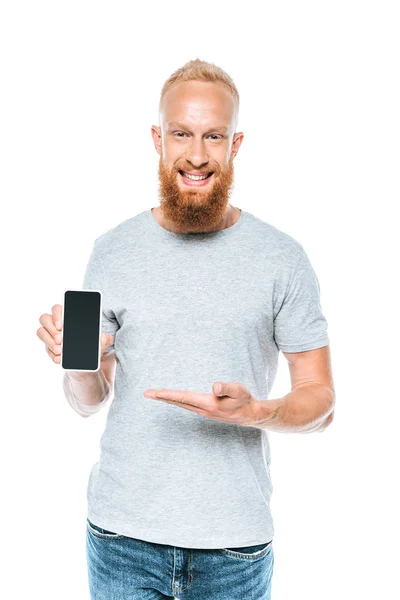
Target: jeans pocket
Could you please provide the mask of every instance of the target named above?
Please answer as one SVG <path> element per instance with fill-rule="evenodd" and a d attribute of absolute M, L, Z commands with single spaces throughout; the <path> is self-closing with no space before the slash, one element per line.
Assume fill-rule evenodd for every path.
<path fill-rule="evenodd" d="M 263 557 L 271 550 L 272 546 L 272 539 L 271 541 L 257 545 L 250 546 L 246 547 L 226 548 L 221 549 L 221 552 L 229 556 L 251 560 Z"/>
<path fill-rule="evenodd" d="M 120 534 L 107 530 L 98 526 L 94 524 L 87 518 L 87 528 L 90 533 L 96 537 L 103 539 L 121 539 L 125 537 Z"/>

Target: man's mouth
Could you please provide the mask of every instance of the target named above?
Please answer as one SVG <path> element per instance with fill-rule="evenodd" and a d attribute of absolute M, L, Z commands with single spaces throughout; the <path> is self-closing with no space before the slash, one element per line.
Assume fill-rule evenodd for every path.
<path fill-rule="evenodd" d="M 191 175 L 191 174 L 181 170 L 178 170 L 182 181 L 187 185 L 193 185 L 197 186 L 202 185 L 206 185 L 208 179 L 210 179 L 214 172 L 205 173 L 201 175 Z"/>
<path fill-rule="evenodd" d="M 183 176 L 192 180 L 196 181 L 205 179 L 209 177 L 214 173 L 212 172 L 206 173 L 200 176 L 198 175 L 193 175 L 184 171 L 180 170 L 179 173 Z"/>

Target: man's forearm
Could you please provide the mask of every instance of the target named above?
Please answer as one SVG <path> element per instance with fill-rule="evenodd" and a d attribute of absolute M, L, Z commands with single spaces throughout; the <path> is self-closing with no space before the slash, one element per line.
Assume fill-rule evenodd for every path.
<path fill-rule="evenodd" d="M 282 398 L 275 400 L 256 401 L 254 405 L 255 420 L 252 426 L 285 433 L 295 432 L 300 433 L 309 433 L 324 430 L 332 420 L 335 401 L 335 395 L 331 388 L 317 384 L 312 384 L 296 388 Z"/>
<path fill-rule="evenodd" d="M 64 392 L 70 404 L 77 412 L 83 416 L 88 416 L 95 413 L 100 409 L 100 405 L 107 399 L 111 392 L 110 386 L 101 369 L 95 372 L 74 372 L 68 371 L 64 372 L 63 385 Z"/>

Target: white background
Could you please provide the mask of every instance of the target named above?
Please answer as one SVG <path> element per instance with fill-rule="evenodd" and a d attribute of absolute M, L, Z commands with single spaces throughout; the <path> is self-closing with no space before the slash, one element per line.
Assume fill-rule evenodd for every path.
<path fill-rule="evenodd" d="M 272 600 L 391 599 L 399 596 L 399 434 L 399 297 L 397 293 L 399 255 L 397 206 L 399 202 L 399 19 L 394 1 L 219 2 L 183 3 L 175 2 L 14 2 L 3 3 L 0 15 L 1 87 L 1 137 L 2 375 L 2 457 L 1 534 L 3 552 L 0 594 L 9 600 L 39 596 L 42 600 L 89 599 L 85 553 L 86 487 L 90 469 L 97 459 L 108 408 L 87 420 L 75 414 L 62 393 L 62 367 L 52 363 L 36 333 L 40 315 L 63 301 L 64 289 L 79 288 L 94 239 L 122 221 L 157 205 L 157 155 L 150 134 L 151 124 L 158 124 L 157 106 L 162 85 L 170 74 L 190 59 L 199 58 L 218 64 L 233 77 L 241 97 L 239 127 L 246 134 L 235 163 L 235 187 L 231 202 L 295 237 L 304 245 L 319 278 L 323 311 L 328 320 L 337 399 L 334 422 L 323 434 L 271 434 L 275 565 L 272 588 Z M 289 369 L 280 354 L 280 369 L 270 399 L 290 391 Z"/>

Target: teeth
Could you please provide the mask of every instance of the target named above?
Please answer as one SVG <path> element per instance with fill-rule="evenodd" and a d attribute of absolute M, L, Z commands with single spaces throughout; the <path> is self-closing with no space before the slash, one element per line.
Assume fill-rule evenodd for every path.
<path fill-rule="evenodd" d="M 208 176 L 208 174 L 207 174 L 203 176 L 196 176 L 188 174 L 184 172 L 184 176 L 189 179 L 197 181 L 199 180 L 203 180 L 207 178 Z"/>

